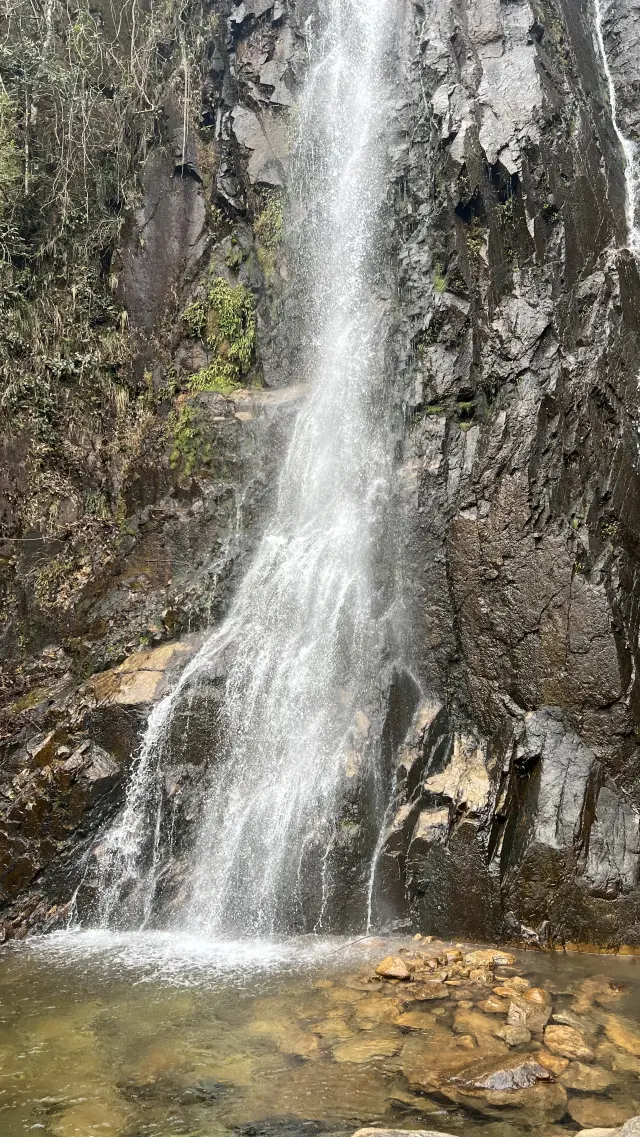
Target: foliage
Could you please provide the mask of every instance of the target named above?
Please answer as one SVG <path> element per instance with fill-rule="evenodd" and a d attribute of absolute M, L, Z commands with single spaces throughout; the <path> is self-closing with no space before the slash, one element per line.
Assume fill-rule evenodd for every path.
<path fill-rule="evenodd" d="M 184 403 L 175 409 L 170 418 L 170 426 L 172 437 L 172 449 L 170 461 L 172 468 L 181 468 L 188 477 L 200 466 L 207 465 L 212 458 L 212 446 L 196 407 Z"/>
<path fill-rule="evenodd" d="M 434 268 L 433 278 L 434 288 L 437 293 L 444 293 L 447 288 L 447 277 L 445 273 L 443 273 L 442 268 L 438 263 Z"/>
<path fill-rule="evenodd" d="M 283 239 L 284 231 L 283 206 L 279 196 L 272 194 L 268 198 L 264 207 L 255 219 L 253 227 L 257 245 L 257 254 L 260 265 L 267 280 L 271 278 L 275 269 L 275 265 L 277 250 Z"/>
<path fill-rule="evenodd" d="M 259 243 L 267 249 L 275 250 L 282 241 L 284 230 L 282 199 L 275 195 L 271 195 L 268 199 L 265 206 L 254 221 L 254 233 Z"/>
<path fill-rule="evenodd" d="M 31 452 L 41 467 L 69 468 L 69 440 L 75 431 L 79 437 L 138 412 L 132 368 L 133 344 L 126 326 L 126 314 L 117 297 L 118 276 L 112 260 L 126 213 L 139 200 L 140 173 L 149 150 L 159 142 L 163 108 L 168 98 L 182 109 L 185 126 L 198 111 L 193 95 L 212 45 L 213 19 L 203 0 L 158 0 L 150 5 L 128 0 L 114 6 L 103 1 L 81 0 L 71 6 L 60 0 L 35 5 L 29 0 L 3 0 L 0 43 L 0 414 L 1 428 L 13 435 L 26 431 L 35 442 Z"/>
<path fill-rule="evenodd" d="M 240 385 L 243 378 L 249 373 L 254 359 L 255 343 L 255 317 L 253 296 L 242 284 L 231 285 L 221 276 L 212 281 L 204 300 L 198 300 L 187 308 L 183 315 L 191 334 L 202 339 L 213 356 L 207 367 L 191 378 L 189 385 L 190 391 L 217 391 L 223 394 L 229 394 Z"/>

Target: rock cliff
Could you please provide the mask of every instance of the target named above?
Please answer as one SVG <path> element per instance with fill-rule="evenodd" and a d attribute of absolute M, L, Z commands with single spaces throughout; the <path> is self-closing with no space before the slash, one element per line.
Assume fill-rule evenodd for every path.
<path fill-rule="evenodd" d="M 393 797 L 377 874 L 377 904 L 384 919 L 412 920 L 421 931 L 541 944 L 576 941 L 612 946 L 640 943 L 637 557 L 640 543 L 638 452 L 639 265 L 627 246 L 627 181 L 591 4 L 585 0 L 409 0 L 398 4 L 397 99 L 389 123 L 389 207 L 398 289 L 383 298 L 393 329 L 389 350 L 396 376 L 398 541 L 388 559 L 401 569 L 408 646 L 396 664 L 395 689 L 400 692 Z M 128 341 L 111 360 L 111 409 L 100 417 L 64 378 L 57 385 L 44 443 L 39 414 L 20 419 L 10 403 L 3 438 L 3 647 L 7 663 L 0 778 L 0 888 L 7 937 L 64 920 L 102 826 L 115 813 L 147 713 L 224 605 L 265 516 L 291 414 L 302 395 L 293 347 L 298 316 L 281 220 L 296 96 L 305 67 L 304 28 L 316 10 L 310 2 L 247 0 L 204 9 L 187 67 L 179 50 L 156 84 L 156 124 L 134 171 L 137 189 L 108 250 L 94 254 Z M 640 32 L 640 12 L 630 0 L 616 0 L 605 11 L 602 29 L 624 133 L 633 142 L 640 128 L 640 67 L 632 47 Z M 186 818 L 192 779 L 179 782 Z M 229 317 L 235 332 L 221 338 L 221 319 Z"/>

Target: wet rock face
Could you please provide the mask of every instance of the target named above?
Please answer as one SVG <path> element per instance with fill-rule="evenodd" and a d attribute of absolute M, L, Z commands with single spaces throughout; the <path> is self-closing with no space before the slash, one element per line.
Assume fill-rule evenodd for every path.
<path fill-rule="evenodd" d="M 397 170 L 403 186 L 400 292 L 404 318 L 397 344 L 413 419 L 405 444 L 404 485 L 409 589 L 413 589 L 414 665 L 426 694 L 400 758 L 397 799 L 380 865 L 380 892 L 395 878 L 407 884 L 404 913 L 424 931 L 530 941 L 637 942 L 640 901 L 638 870 L 638 728 L 636 564 L 640 519 L 636 449 L 639 265 L 625 248 L 624 164 L 612 123 L 602 62 L 595 47 L 591 5 L 552 2 L 463 4 L 434 0 L 404 24 L 409 106 L 399 112 L 408 138 L 398 149 Z M 626 129 L 637 137 L 638 87 L 632 48 L 638 16 L 632 3 L 608 5 L 604 32 Z"/>

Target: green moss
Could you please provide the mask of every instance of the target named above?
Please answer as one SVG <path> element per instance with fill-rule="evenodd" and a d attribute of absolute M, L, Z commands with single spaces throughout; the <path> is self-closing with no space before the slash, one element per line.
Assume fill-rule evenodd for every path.
<path fill-rule="evenodd" d="M 15 140 L 17 132 L 17 124 L 15 110 L 13 102 L 5 92 L 0 92 L 0 218 L 4 219 L 6 211 L 10 209 L 13 198 L 17 191 L 22 178 L 22 164 L 20 152 Z"/>
<path fill-rule="evenodd" d="M 85 496 L 85 513 L 90 516 L 103 520 L 107 520 L 111 518 L 112 514 L 108 499 L 102 491 L 90 491 Z"/>
<path fill-rule="evenodd" d="M 255 220 L 253 227 L 256 240 L 258 260 L 266 279 L 270 280 L 275 270 L 277 251 L 282 241 L 284 233 L 283 207 L 281 199 L 276 195 L 272 195 L 267 200 L 266 204 Z"/>
<path fill-rule="evenodd" d="M 446 409 L 443 405 L 433 404 L 429 404 L 425 409 L 424 413 L 427 415 L 434 416 L 444 415 L 446 413 Z"/>
<path fill-rule="evenodd" d="M 264 208 L 256 218 L 253 226 L 255 236 L 260 244 L 267 249 L 275 251 L 281 243 L 284 232 L 283 207 L 281 199 L 275 195 L 271 195 Z"/>
<path fill-rule="evenodd" d="M 223 277 L 218 277 L 211 283 L 205 300 L 196 302 L 187 308 L 183 317 L 192 334 L 202 339 L 213 356 L 208 365 L 189 380 L 190 392 L 205 391 L 216 391 L 222 394 L 229 394 L 240 386 L 243 379 L 249 372 L 254 361 L 255 343 L 255 316 L 253 298 L 250 292 L 241 284 L 232 286 Z"/>
<path fill-rule="evenodd" d="M 439 264 L 435 266 L 433 277 L 434 288 L 437 293 L 445 293 L 447 286 L 447 276 L 443 272 L 441 267 Z"/>
<path fill-rule="evenodd" d="M 174 469 L 181 469 L 186 476 L 190 476 L 198 468 L 208 465 L 212 457 L 212 447 L 201 415 L 195 407 L 184 403 L 176 409 L 170 417 L 169 423 L 172 439 L 172 449 L 169 462 Z"/>
<path fill-rule="evenodd" d="M 13 716 L 37 706 L 46 696 L 48 692 L 48 688 L 40 686 L 23 695 L 9 706 L 5 709 L 7 714 Z"/>
<path fill-rule="evenodd" d="M 503 225 L 509 224 L 513 221 L 514 213 L 514 198 L 511 194 L 504 202 L 500 203 L 500 214 Z"/>

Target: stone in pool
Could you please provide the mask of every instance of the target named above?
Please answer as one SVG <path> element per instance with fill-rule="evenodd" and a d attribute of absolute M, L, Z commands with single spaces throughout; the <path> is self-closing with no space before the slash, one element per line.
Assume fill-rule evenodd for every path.
<path fill-rule="evenodd" d="M 602 1067 L 584 1064 L 576 1061 L 570 1063 L 569 1067 L 561 1074 L 560 1081 L 566 1088 L 580 1091 L 601 1092 L 605 1090 L 616 1081 L 615 1076 Z"/>
<path fill-rule="evenodd" d="M 608 1100 L 595 1097 L 571 1097 L 568 1104 L 568 1112 L 573 1119 L 584 1128 L 600 1127 L 614 1127 L 622 1125 L 628 1118 L 628 1109 Z"/>
<path fill-rule="evenodd" d="M 332 1051 L 334 1059 L 339 1062 L 351 1062 L 358 1063 L 365 1062 L 378 1058 L 391 1057 L 400 1051 L 403 1040 L 402 1036 L 396 1034 L 388 1035 L 364 1034 L 366 1035 L 358 1035 L 337 1044 Z"/>
<path fill-rule="evenodd" d="M 620 1048 L 640 1058 L 640 1029 L 637 1024 L 616 1015 L 608 1015 L 605 1024 L 605 1032 L 610 1041 Z"/>
<path fill-rule="evenodd" d="M 594 1052 L 587 1042 L 584 1035 L 574 1027 L 559 1025 L 551 1025 L 546 1028 L 544 1034 L 544 1042 L 547 1050 L 554 1054 L 571 1059 L 593 1061 L 595 1057 Z"/>
<path fill-rule="evenodd" d="M 393 1129 L 371 1128 L 362 1128 L 354 1133 L 352 1137 L 454 1137 L 454 1135 L 438 1130 L 405 1130 Z"/>
<path fill-rule="evenodd" d="M 503 1040 L 508 1046 L 512 1047 L 525 1044 L 531 1041 L 531 1033 L 526 1027 L 521 1027 L 511 1026 L 507 1024 L 501 1026 L 494 1030 L 495 1037 Z"/>
<path fill-rule="evenodd" d="M 411 972 L 409 967 L 402 957 L 398 956 L 388 956 L 380 962 L 376 969 L 376 974 L 385 978 L 393 978 L 402 980 L 406 980 L 410 978 Z"/>

